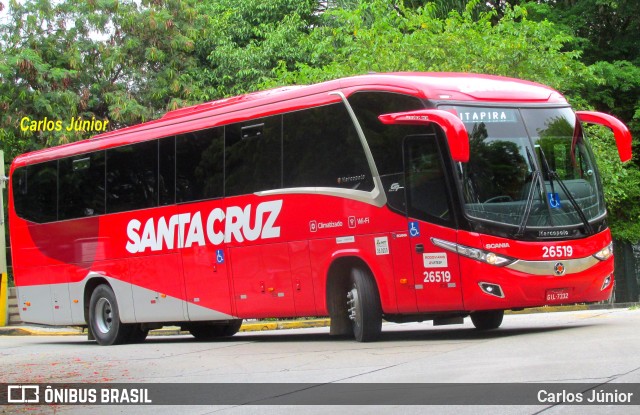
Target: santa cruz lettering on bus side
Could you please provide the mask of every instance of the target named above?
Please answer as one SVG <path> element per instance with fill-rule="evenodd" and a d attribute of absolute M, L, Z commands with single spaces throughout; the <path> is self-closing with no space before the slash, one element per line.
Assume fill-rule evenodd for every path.
<path fill-rule="evenodd" d="M 215 208 L 204 217 L 201 212 L 176 214 L 167 218 L 163 216 L 156 219 L 152 218 L 148 219 L 144 225 L 137 219 L 130 220 L 127 226 L 127 237 L 126 250 L 131 253 L 143 253 L 148 250 L 152 251 L 160 251 L 164 249 L 183 248 L 188 248 L 194 245 L 203 246 L 208 242 L 213 245 L 228 243 L 234 240 L 238 242 L 275 238 L 280 237 L 280 226 L 274 226 L 282 207 L 283 200 L 276 200 L 259 203 L 254 211 L 250 203 L 243 208 L 236 206 L 230 206 L 225 209 Z"/>

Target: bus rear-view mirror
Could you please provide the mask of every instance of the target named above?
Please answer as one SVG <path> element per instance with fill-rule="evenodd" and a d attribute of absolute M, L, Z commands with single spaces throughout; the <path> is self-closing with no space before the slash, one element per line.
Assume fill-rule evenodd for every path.
<path fill-rule="evenodd" d="M 409 124 L 416 125 L 424 125 L 435 124 L 442 128 L 448 142 L 451 155 L 453 160 L 457 162 L 469 162 L 469 140 L 467 131 L 463 123 L 457 116 L 450 112 L 444 110 L 432 109 L 425 109 L 407 112 L 393 113 L 380 115 L 378 118 L 383 124 L 392 125 L 405 125 Z"/>
<path fill-rule="evenodd" d="M 612 116 L 601 112 L 585 111 L 577 111 L 576 114 L 579 120 L 584 123 L 588 123 L 602 125 L 609 128 L 613 131 L 620 159 L 623 162 L 630 160 L 632 156 L 632 137 L 630 132 L 624 123 Z"/>

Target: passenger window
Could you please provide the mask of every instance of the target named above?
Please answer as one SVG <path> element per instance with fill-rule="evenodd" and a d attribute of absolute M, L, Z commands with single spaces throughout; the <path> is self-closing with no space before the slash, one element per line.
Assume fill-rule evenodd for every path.
<path fill-rule="evenodd" d="M 14 172 L 14 181 L 17 176 L 17 181 L 12 183 L 14 194 L 14 203 L 17 215 L 27 220 L 38 223 L 45 223 L 57 220 L 57 160 L 43 163 L 32 165 L 19 169 Z"/>
<path fill-rule="evenodd" d="M 154 140 L 107 150 L 107 174 L 106 178 L 107 200 L 107 213 L 114 213 L 158 206 L 158 141 Z"/>
<path fill-rule="evenodd" d="M 282 120 L 281 116 L 274 116 L 226 126 L 225 131 L 225 196 L 232 196 L 282 188 L 282 153 L 281 126 Z"/>
<path fill-rule="evenodd" d="M 176 137 L 176 177 L 175 181 L 176 193 L 176 199 L 178 203 L 200 200 L 218 198 L 223 196 L 224 170 L 224 127 L 203 130 L 185 134 Z"/>
<path fill-rule="evenodd" d="M 373 179 L 362 144 L 351 119 L 344 105 L 340 103 L 285 114 L 283 120 L 283 131 L 284 187 L 333 187 L 369 191 L 373 190 Z"/>
<path fill-rule="evenodd" d="M 403 140 L 406 135 L 421 134 L 432 131 L 432 127 L 409 125 L 385 125 L 379 121 L 378 116 L 384 114 L 409 111 L 425 108 L 423 102 L 416 97 L 394 93 L 384 92 L 357 92 L 348 99 L 364 133 L 373 156 L 384 189 L 387 195 L 388 204 L 391 208 L 406 213 L 403 156 Z"/>
<path fill-rule="evenodd" d="M 158 189 L 159 205 L 162 206 L 173 204 L 177 201 L 175 200 L 176 188 L 176 150 L 175 137 L 167 137 L 159 140 L 158 144 L 159 148 L 159 166 Z"/>
<path fill-rule="evenodd" d="M 59 198 L 58 219 L 62 220 L 105 214 L 105 156 L 104 151 L 66 158 L 59 161 Z"/>
<path fill-rule="evenodd" d="M 26 211 L 28 204 L 27 167 L 21 167 L 16 169 L 15 169 L 11 178 L 10 183 L 12 190 L 14 207 L 16 212 L 19 217 L 26 219 L 28 215 Z"/>

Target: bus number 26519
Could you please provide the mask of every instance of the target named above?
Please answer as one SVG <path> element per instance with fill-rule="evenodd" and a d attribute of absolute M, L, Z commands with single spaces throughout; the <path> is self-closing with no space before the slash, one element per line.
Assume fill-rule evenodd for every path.
<path fill-rule="evenodd" d="M 450 271 L 423 271 L 424 277 L 424 283 L 430 283 L 451 282 L 451 275 Z"/>

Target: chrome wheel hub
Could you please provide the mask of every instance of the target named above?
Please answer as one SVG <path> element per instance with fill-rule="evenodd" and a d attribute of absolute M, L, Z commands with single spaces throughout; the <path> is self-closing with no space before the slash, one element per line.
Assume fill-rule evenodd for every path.
<path fill-rule="evenodd" d="M 357 316 L 357 312 L 358 294 L 356 288 L 354 287 L 347 293 L 347 297 L 348 311 L 349 318 L 353 321 L 355 321 Z"/>
<path fill-rule="evenodd" d="M 108 300 L 104 298 L 100 298 L 96 303 L 95 308 L 95 319 L 96 327 L 100 332 L 105 334 L 109 332 L 111 329 L 113 321 L 113 313 L 112 306 Z"/>

